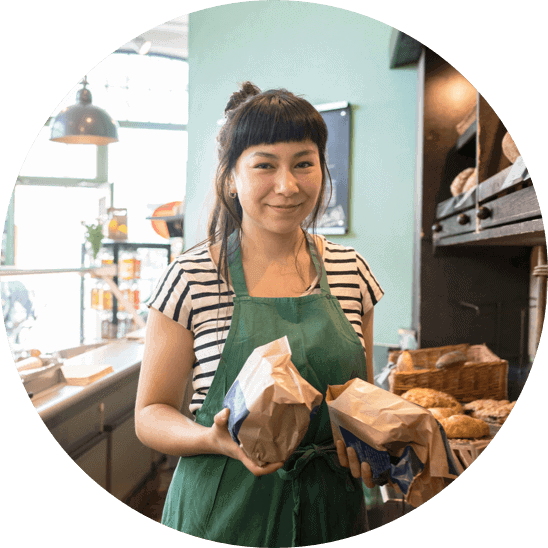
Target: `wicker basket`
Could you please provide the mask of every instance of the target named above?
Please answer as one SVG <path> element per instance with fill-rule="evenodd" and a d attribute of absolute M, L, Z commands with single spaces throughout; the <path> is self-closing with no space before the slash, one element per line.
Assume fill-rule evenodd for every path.
<path fill-rule="evenodd" d="M 464 403 L 480 399 L 491 399 L 500 400 L 507 399 L 507 386 L 508 362 L 499 358 L 485 345 L 474 345 L 463 344 L 409 351 L 412 356 L 415 370 L 402 372 L 392 371 L 389 377 L 390 391 L 398 395 L 402 394 L 411 388 L 431 388 L 451 395 L 459 401 Z M 435 368 L 435 364 L 439 357 L 444 354 L 453 351 L 464 352 L 469 360 L 463 365 L 439 370 Z M 391 362 L 395 363 L 402 352 L 391 352 L 388 357 Z"/>

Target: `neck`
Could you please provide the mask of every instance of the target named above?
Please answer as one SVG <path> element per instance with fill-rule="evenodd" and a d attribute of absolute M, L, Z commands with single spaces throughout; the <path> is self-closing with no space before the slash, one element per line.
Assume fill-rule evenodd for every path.
<path fill-rule="evenodd" d="M 303 243 L 305 236 L 300 227 L 298 230 L 289 234 L 270 234 L 265 237 L 261 236 L 255 237 L 244 229 L 242 232 L 241 241 L 242 255 L 246 257 L 253 257 L 269 263 L 274 262 L 286 263 L 290 259 L 294 260 L 297 253 Z"/>

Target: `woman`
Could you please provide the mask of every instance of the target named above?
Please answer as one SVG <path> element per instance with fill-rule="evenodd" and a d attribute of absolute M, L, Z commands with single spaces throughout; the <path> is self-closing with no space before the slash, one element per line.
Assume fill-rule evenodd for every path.
<path fill-rule="evenodd" d="M 192 535 L 231 544 L 250 546 L 297 546 L 336 541 L 365 531 L 364 497 L 359 477 L 372 488 L 369 466 L 359 464 L 355 453 L 341 445 L 335 449 L 325 402 L 316 414 L 301 445 L 285 463 L 270 463 L 261 468 L 248 459 L 227 430 L 228 410 L 222 408 L 223 398 L 250 353 L 258 346 L 287 335 L 292 349 L 292 361 L 305 379 L 325 394 L 327 384 L 341 384 L 356 376 L 372 381 L 372 349 L 373 306 L 384 294 L 363 259 L 355 251 L 308 234 L 303 228 L 315 225 L 325 203 L 328 174 L 326 163 L 327 128 L 321 116 L 308 102 L 284 90 L 261 91 L 248 81 L 230 99 L 225 110 L 226 120 L 218 136 L 219 164 L 216 175 L 216 203 L 209 222 L 208 240 L 178 257 L 167 269 L 151 299 L 145 347 L 136 405 L 136 431 L 141 442 L 163 453 L 181 456 L 170 487 L 162 518 L 164 524 Z M 195 422 L 179 412 L 191 372 L 193 395 L 190 406 Z"/>

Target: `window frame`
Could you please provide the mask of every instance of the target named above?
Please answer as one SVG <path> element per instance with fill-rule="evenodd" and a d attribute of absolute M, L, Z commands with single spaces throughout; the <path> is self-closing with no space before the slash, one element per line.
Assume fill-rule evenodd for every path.
<path fill-rule="evenodd" d="M 97 188 L 108 188 L 110 200 L 108 207 L 112 207 L 114 202 L 114 182 L 109 182 L 108 155 L 108 145 L 96 145 L 96 178 L 75 178 L 28 176 L 19 175 L 14 186 L 5 221 L 6 235 L 5 260 L 4 265 L 14 265 L 15 259 L 15 193 L 17 185 L 34 186 Z M 118 121 L 119 127 L 136 129 L 155 130 L 187 131 L 187 124 L 177 124 L 153 122 L 143 122 L 127 120 Z M 147 54 L 148 57 L 163 57 L 183 62 L 188 64 L 188 60 L 184 58 L 163 54 Z M 120 49 L 115 51 L 110 55 L 121 54 L 128 54 L 139 55 L 135 52 Z M 50 126 L 54 119 L 50 117 L 46 122 L 45 126 Z"/>

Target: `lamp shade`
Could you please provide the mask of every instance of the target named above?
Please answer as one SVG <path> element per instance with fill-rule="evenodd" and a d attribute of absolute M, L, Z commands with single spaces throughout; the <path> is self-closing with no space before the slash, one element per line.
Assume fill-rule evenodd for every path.
<path fill-rule="evenodd" d="M 93 105 L 91 93 L 87 88 L 87 82 L 84 78 L 83 88 L 78 91 L 76 97 L 77 103 L 61 111 L 55 118 L 52 123 L 50 140 L 58 142 L 73 144 L 84 144 L 105 145 L 118 141 L 118 125 L 109 115 L 106 111 Z"/>

